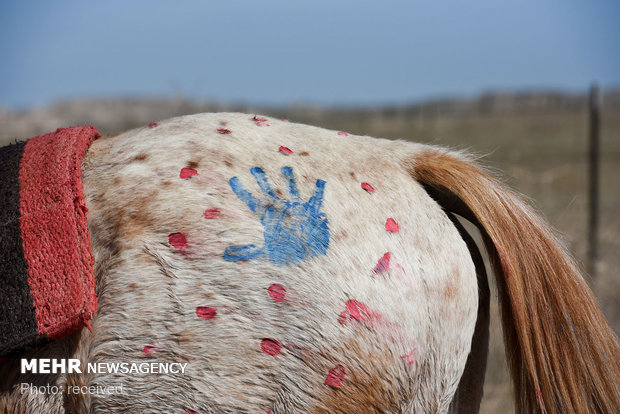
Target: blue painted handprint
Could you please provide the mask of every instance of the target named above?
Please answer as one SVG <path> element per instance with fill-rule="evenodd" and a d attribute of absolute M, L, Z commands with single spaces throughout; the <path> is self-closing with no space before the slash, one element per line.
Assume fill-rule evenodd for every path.
<path fill-rule="evenodd" d="M 252 212 L 256 213 L 264 227 L 264 246 L 260 247 L 252 244 L 230 246 L 225 250 L 224 259 L 230 261 L 238 261 L 265 258 L 278 265 L 295 264 L 308 257 L 326 254 L 330 237 L 328 226 L 328 221 L 324 213 L 320 211 L 326 182 L 320 179 L 316 180 L 316 189 L 314 194 L 306 203 L 302 203 L 293 172 L 291 167 L 282 167 L 281 172 L 288 180 L 290 200 L 280 199 L 272 188 L 263 170 L 259 166 L 249 169 L 268 201 L 264 204 L 244 187 L 237 177 L 232 177 L 229 181 L 231 188 L 240 200 L 244 201 Z"/>

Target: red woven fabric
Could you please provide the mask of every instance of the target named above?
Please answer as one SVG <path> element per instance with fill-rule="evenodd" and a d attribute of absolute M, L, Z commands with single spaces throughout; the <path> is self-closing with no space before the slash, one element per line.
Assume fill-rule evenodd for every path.
<path fill-rule="evenodd" d="M 30 139 L 25 146 L 19 172 L 20 190 L 20 226 L 23 242 L 23 248 L 29 274 L 28 282 L 34 303 L 38 331 L 52 339 L 59 339 L 87 323 L 95 311 L 97 303 L 93 270 L 94 260 L 91 251 L 86 215 L 86 209 L 81 178 L 81 162 L 90 144 L 100 136 L 95 127 L 74 127 L 56 130 L 56 132 Z"/>

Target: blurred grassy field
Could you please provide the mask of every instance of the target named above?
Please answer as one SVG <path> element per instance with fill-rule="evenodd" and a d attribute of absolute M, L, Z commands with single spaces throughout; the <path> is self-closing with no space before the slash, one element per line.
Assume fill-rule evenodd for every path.
<path fill-rule="evenodd" d="M 385 109 L 381 110 L 328 110 L 317 108 L 275 109 L 238 108 L 191 104 L 183 101 L 167 102 L 115 102 L 65 103 L 49 109 L 18 113 L 0 112 L 0 144 L 19 138 L 24 138 L 73 124 L 94 124 L 103 133 L 114 133 L 160 119 L 188 113 L 219 110 L 238 110 L 261 113 L 357 134 L 414 141 L 465 149 L 484 156 L 483 163 L 496 171 L 501 171 L 509 185 L 526 196 L 563 235 L 579 263 L 584 264 L 587 250 L 587 114 L 582 99 L 580 103 L 522 110 L 518 108 L 498 111 L 470 110 L 447 114 L 434 110 Z M 620 205 L 620 105 L 605 106 L 602 115 L 601 224 L 600 233 L 599 274 L 596 280 L 588 279 L 613 330 L 620 331 Z M 492 317 L 490 354 L 482 413 L 512 412 L 512 402 L 496 305 Z"/>

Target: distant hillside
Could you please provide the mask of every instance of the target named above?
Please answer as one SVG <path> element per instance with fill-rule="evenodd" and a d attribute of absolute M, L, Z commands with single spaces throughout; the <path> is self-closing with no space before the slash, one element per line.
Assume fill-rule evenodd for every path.
<path fill-rule="evenodd" d="M 578 110 L 586 109 L 588 102 L 588 96 L 584 94 L 570 94 L 550 91 L 546 92 L 520 92 L 516 93 L 506 92 L 491 92 L 482 94 L 473 99 L 438 99 L 402 107 L 401 110 L 409 113 L 418 114 L 461 115 L 472 115 L 518 113 L 529 113 L 533 111 Z M 604 92 L 603 100 L 606 107 L 615 108 L 620 106 L 620 89 Z"/>
<path fill-rule="evenodd" d="M 301 122 L 331 124 L 330 120 L 353 120 L 370 116 L 375 117 L 397 118 L 438 117 L 509 114 L 525 114 L 561 111 L 584 111 L 587 106 L 587 96 L 583 94 L 572 94 L 551 91 L 547 92 L 493 92 L 482 94 L 474 98 L 452 99 L 448 98 L 436 99 L 416 103 L 378 107 L 359 107 L 355 108 L 308 106 L 280 107 L 263 107 L 202 103 L 181 99 L 109 99 L 89 99 L 61 102 L 45 107 L 22 111 L 0 109 L 0 144 L 5 144 L 16 139 L 23 139 L 50 131 L 62 126 L 90 124 L 94 125 L 104 134 L 113 133 L 147 124 L 152 121 L 192 113 L 216 111 L 234 111 L 269 114 Z M 605 92 L 603 100 L 605 109 L 620 109 L 620 89 Z"/>

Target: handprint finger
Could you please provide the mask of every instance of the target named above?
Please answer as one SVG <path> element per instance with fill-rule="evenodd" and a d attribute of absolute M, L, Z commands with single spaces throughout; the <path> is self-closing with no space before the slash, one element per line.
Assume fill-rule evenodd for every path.
<path fill-rule="evenodd" d="M 264 255 L 265 251 L 264 247 L 259 247 L 253 244 L 244 245 L 230 246 L 225 249 L 224 255 L 224 259 L 228 261 L 239 261 L 250 260 Z"/>
<path fill-rule="evenodd" d="M 288 179 L 289 191 L 290 195 L 294 200 L 292 201 L 299 201 L 300 197 L 299 192 L 295 178 L 291 167 L 286 166 L 281 169 L 282 174 Z"/>
<path fill-rule="evenodd" d="M 252 193 L 245 189 L 245 188 L 239 179 L 235 176 L 229 180 L 229 184 L 234 193 L 236 194 L 239 199 L 245 202 L 252 212 L 259 213 L 263 208 L 260 200 L 252 195 Z"/>
<path fill-rule="evenodd" d="M 323 199 L 325 185 L 325 181 L 318 179 L 316 182 L 316 189 L 314 195 L 309 199 L 308 204 L 311 208 L 317 211 L 320 210 Z"/>
<path fill-rule="evenodd" d="M 281 172 L 288 182 L 290 200 L 283 201 L 277 196 L 263 170 L 259 167 L 254 167 L 250 169 L 261 189 L 270 202 L 263 203 L 244 188 L 236 176 L 230 180 L 231 187 L 239 198 L 247 203 L 251 210 L 260 214 L 260 221 L 263 226 L 264 246 L 258 248 L 255 244 L 229 246 L 224 251 L 224 260 L 236 262 L 254 259 L 266 259 L 278 265 L 295 264 L 311 256 L 325 255 L 329 244 L 330 236 L 327 217 L 321 210 L 326 182 L 320 179 L 316 181 L 316 188 L 312 197 L 305 203 L 300 203 L 300 197 L 295 176 L 291 167 L 286 166 L 281 168 Z"/>
<path fill-rule="evenodd" d="M 259 167 L 254 167 L 249 170 L 256 179 L 257 183 L 265 195 L 269 196 L 274 201 L 278 200 L 278 197 L 273 189 L 270 184 L 263 170 Z"/>

